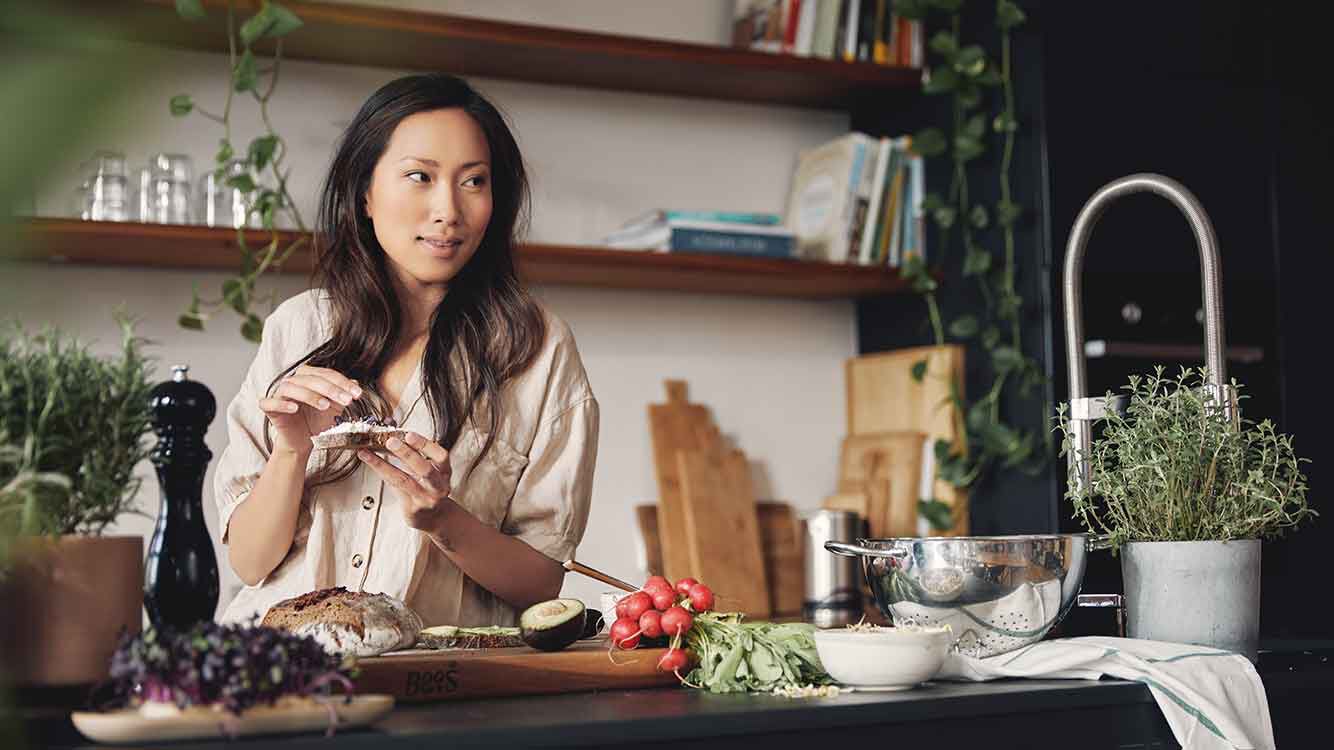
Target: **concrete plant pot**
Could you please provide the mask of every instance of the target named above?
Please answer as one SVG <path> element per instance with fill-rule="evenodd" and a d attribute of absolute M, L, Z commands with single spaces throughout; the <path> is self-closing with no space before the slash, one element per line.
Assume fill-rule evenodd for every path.
<path fill-rule="evenodd" d="M 1127 543 L 1121 550 L 1125 598 L 1127 635 L 1132 638 L 1200 645 L 1241 653 L 1254 661 L 1257 655 L 1259 630 L 1261 553 L 1260 540 L 1151 542 Z"/>

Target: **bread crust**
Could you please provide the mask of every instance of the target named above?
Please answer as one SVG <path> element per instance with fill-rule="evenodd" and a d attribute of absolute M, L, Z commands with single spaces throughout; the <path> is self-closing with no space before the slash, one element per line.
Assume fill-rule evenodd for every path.
<path fill-rule="evenodd" d="M 330 653 L 370 656 L 410 647 L 416 642 L 417 634 L 422 628 L 422 619 L 403 602 L 383 594 L 348 591 L 344 586 L 314 591 L 278 602 L 263 616 L 262 625 L 313 637 Z"/>

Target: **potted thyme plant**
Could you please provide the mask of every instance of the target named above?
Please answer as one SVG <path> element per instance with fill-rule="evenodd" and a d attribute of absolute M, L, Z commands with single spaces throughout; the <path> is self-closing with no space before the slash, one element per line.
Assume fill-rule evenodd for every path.
<path fill-rule="evenodd" d="M 1160 366 L 1149 376 L 1132 376 L 1124 389 L 1127 405 L 1124 413 L 1109 412 L 1086 457 L 1090 480 L 1086 487 L 1070 481 L 1066 496 L 1073 501 L 1075 514 L 1090 533 L 1106 535 L 1113 550 L 1121 554 L 1127 613 L 1127 634 L 1131 637 L 1214 646 L 1255 656 L 1258 647 L 1261 540 L 1278 537 L 1316 514 L 1306 502 L 1307 483 L 1290 436 L 1279 433 L 1270 421 L 1253 422 L 1226 408 L 1201 369 L 1183 368 L 1177 377 L 1167 377 Z M 1070 423 L 1063 407 L 1057 421 L 1064 436 L 1062 456 L 1073 450 Z"/>
<path fill-rule="evenodd" d="M 32 333 L 15 324 L 0 330 L 0 598 L 0 646 L 9 681 L 30 685 L 74 685 L 103 680 L 122 629 L 138 633 L 142 623 L 143 539 L 139 536 L 104 536 L 105 529 L 122 514 L 134 512 L 141 480 L 133 474 L 137 464 L 149 454 L 151 365 L 142 352 L 144 341 L 134 334 L 133 322 L 120 315 L 123 336 L 118 354 L 99 357 L 78 341 L 54 330 Z"/>

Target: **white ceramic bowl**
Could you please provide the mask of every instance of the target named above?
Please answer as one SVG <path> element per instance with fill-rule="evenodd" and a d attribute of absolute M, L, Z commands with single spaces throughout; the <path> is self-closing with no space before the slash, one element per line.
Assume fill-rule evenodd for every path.
<path fill-rule="evenodd" d="M 906 690 L 932 678 L 938 673 L 953 642 L 953 635 L 947 627 L 932 628 L 882 628 L 872 631 L 852 631 L 845 628 L 815 631 L 814 638 L 817 651 L 826 671 L 841 684 L 860 689 L 889 690 Z"/>

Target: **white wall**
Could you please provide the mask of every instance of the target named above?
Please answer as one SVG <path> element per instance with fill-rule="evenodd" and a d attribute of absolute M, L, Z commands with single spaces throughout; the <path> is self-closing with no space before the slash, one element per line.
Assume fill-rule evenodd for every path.
<path fill-rule="evenodd" d="M 760 494 L 812 508 L 834 488 L 836 448 L 845 430 L 842 360 L 855 352 L 855 318 L 849 301 L 814 302 L 707 295 L 546 287 L 536 291 L 574 330 L 603 414 L 593 512 L 579 558 L 622 578 L 638 579 L 633 503 L 651 501 L 656 493 L 645 406 L 664 399 L 662 381 L 669 377 L 689 380 L 692 399 L 712 407 L 717 423 L 752 458 Z M 846 132 L 849 120 L 843 114 L 481 80 L 473 81 L 512 117 L 534 181 L 532 241 L 589 244 L 629 216 L 652 207 L 705 208 L 782 212 L 795 152 Z M 170 364 L 187 361 L 225 406 L 234 394 L 254 350 L 236 334 L 235 317 L 223 317 L 202 334 L 176 329 L 174 321 L 189 299 L 191 282 L 216 290 L 226 274 L 159 270 L 25 266 L 17 283 L 5 292 L 2 312 L 30 323 L 61 325 L 110 349 L 117 338 L 108 311 L 122 301 L 143 318 L 142 333 L 155 340 L 163 375 Z M 160 149 L 192 154 L 198 169 L 209 165 L 220 128 L 202 118 L 174 119 L 166 111 L 169 96 L 187 91 L 210 109 L 220 109 L 226 72 L 225 56 L 145 48 L 159 74 L 132 87 L 116 114 L 94 123 L 100 144 L 125 151 L 133 167 Z M 270 111 L 277 129 L 292 142 L 293 190 L 308 222 L 334 139 L 366 95 L 401 71 L 288 62 Z M 656 0 L 567 0 L 560 2 L 415 1 L 397 4 L 517 21 L 719 44 L 729 35 L 730 0 L 661 3 Z M 37 200 L 39 213 L 62 215 L 76 165 L 87 154 L 67 153 Z M 254 108 L 244 103 L 236 120 L 234 140 L 243 145 L 258 131 Z M 565 592 L 594 603 L 603 585 L 571 577 Z M 142 509 L 156 513 L 157 487 L 146 464 Z M 149 534 L 151 521 L 130 516 L 116 526 L 119 532 Z M 271 284 L 283 298 L 302 289 L 302 279 L 286 277 Z M 218 420 L 207 439 L 216 454 L 226 441 Z M 238 585 L 221 552 L 224 594 Z M 205 502 L 210 528 L 216 529 L 209 476 Z"/>

